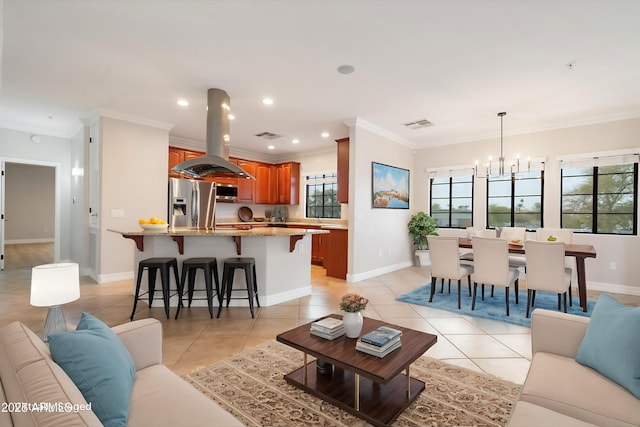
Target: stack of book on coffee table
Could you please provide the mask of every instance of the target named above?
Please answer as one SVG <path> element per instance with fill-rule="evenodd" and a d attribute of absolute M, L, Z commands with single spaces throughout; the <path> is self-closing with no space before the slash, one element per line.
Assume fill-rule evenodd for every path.
<path fill-rule="evenodd" d="M 359 338 L 356 345 L 356 349 L 362 352 L 382 358 L 397 349 L 401 346 L 401 339 L 402 331 L 385 326 L 381 326 L 375 330 L 366 334 Z"/>
<path fill-rule="evenodd" d="M 310 334 L 317 336 L 330 340 L 332 340 L 345 334 L 343 320 L 331 317 L 327 317 L 311 323 L 310 330 Z"/>

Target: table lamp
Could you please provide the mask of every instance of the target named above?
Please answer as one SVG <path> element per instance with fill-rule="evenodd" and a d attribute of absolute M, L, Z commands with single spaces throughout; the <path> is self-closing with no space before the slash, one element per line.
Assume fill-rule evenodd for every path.
<path fill-rule="evenodd" d="M 79 280 L 79 271 L 78 264 L 74 263 L 57 263 L 36 266 L 32 268 L 30 303 L 33 306 L 44 307 L 49 307 L 45 322 L 44 329 L 42 336 L 43 341 L 47 341 L 48 334 L 67 330 L 66 322 L 61 305 L 78 299 L 80 295 Z"/>

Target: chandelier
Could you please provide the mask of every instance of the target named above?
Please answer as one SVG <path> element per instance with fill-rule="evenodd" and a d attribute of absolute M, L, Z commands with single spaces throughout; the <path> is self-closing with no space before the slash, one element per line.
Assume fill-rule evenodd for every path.
<path fill-rule="evenodd" d="M 479 162 L 476 159 L 474 170 L 476 177 L 480 178 L 509 176 L 520 171 L 520 160 L 519 155 L 516 155 L 515 161 L 508 161 L 508 170 L 506 167 L 507 162 L 504 156 L 503 147 L 503 119 L 507 112 L 500 112 L 496 115 L 500 117 L 500 157 L 498 158 L 497 171 L 495 171 L 496 165 L 491 156 L 489 157 L 488 162 L 479 167 Z M 531 171 L 531 158 L 527 158 L 527 171 Z"/>

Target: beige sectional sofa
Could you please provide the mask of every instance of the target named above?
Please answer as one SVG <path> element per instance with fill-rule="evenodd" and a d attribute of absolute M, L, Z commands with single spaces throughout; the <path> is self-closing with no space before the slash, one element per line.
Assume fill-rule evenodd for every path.
<path fill-rule="evenodd" d="M 575 359 L 589 323 L 589 318 L 536 308 L 532 316 L 532 362 L 526 379 L 508 425 L 512 427 L 530 427 L 561 426 L 565 427 L 594 426 L 621 427 L 640 426 L 640 400 L 624 388 L 606 378 L 594 370 L 578 363 Z"/>
<path fill-rule="evenodd" d="M 35 334 L 20 322 L 14 322 L 0 329 L 0 426 L 28 427 L 41 426 L 101 426 L 102 424 L 92 411 L 86 409 L 87 403 L 80 391 L 60 367 L 53 361 L 47 345 Z M 145 427 L 154 426 L 212 426 L 227 427 L 243 426 L 240 422 L 162 364 L 162 326 L 156 319 L 143 319 L 111 328 L 124 343 L 130 353 L 135 364 L 136 373 L 131 396 L 127 426 Z"/>

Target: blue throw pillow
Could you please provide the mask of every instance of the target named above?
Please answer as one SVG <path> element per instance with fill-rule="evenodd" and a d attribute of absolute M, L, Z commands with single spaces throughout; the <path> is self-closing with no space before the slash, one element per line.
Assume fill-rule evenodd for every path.
<path fill-rule="evenodd" d="M 621 304 L 608 295 L 602 294 L 596 304 L 584 337 L 575 360 L 579 363 L 590 367 L 630 391 L 636 397 L 640 399 L 640 307 L 629 307 Z"/>
<path fill-rule="evenodd" d="M 135 366 L 130 354 L 121 340 L 105 323 L 84 312 L 76 330 L 51 334 L 48 337 L 49 347 L 54 361 L 62 368 L 81 391 L 86 401 L 91 404 L 91 408 L 104 426 L 113 427 L 126 425 L 128 417 L 130 397 L 135 373 Z"/>

